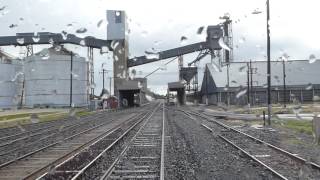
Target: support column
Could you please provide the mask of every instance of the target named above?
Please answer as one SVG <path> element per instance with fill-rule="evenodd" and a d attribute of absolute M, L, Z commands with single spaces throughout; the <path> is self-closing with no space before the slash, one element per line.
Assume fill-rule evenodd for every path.
<path fill-rule="evenodd" d="M 127 65 L 128 53 L 128 42 L 125 40 L 115 40 L 111 43 L 113 43 L 114 50 L 113 51 L 113 62 L 114 82 L 114 95 L 119 98 L 119 94 L 118 89 L 124 81 L 126 81 L 128 77 L 128 69 Z"/>

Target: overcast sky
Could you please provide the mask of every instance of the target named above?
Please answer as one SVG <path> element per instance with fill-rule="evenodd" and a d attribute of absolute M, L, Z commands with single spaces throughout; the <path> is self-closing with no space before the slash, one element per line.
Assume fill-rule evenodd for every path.
<path fill-rule="evenodd" d="M 225 0 L 221 1 L 207 0 L 188 1 L 183 0 L 67 0 L 0 0 L 0 26 L 0 36 L 13 35 L 18 32 L 38 32 L 42 31 L 59 33 L 63 30 L 73 34 L 78 28 L 85 27 L 89 31 L 79 36 L 92 36 L 106 40 L 106 22 L 97 28 L 97 23 L 101 20 L 106 20 L 106 10 L 125 10 L 127 14 L 131 31 L 129 35 L 129 46 L 131 57 L 144 55 L 144 51 L 153 48 L 163 50 L 181 46 L 180 37 L 184 36 L 188 38 L 184 44 L 199 42 L 204 40 L 205 34 L 197 35 L 197 30 L 200 26 L 215 25 L 221 22 L 218 18 L 228 12 L 233 20 L 234 50 L 234 61 L 259 60 L 264 60 L 266 53 L 266 27 L 265 0 Z M 271 33 L 272 59 L 276 59 L 284 53 L 288 54 L 291 59 L 308 59 L 311 53 L 320 58 L 320 26 L 318 22 L 320 4 L 319 0 L 270 0 L 271 10 Z M 149 77 L 148 84 L 151 89 L 158 92 L 164 93 L 168 82 L 179 80 L 176 61 L 167 66 L 166 71 L 160 71 Z M 103 62 L 105 68 L 112 70 L 112 64 L 111 53 L 102 55 L 96 49 L 95 54 L 95 78 L 97 86 L 96 93 L 101 91 L 101 76 L 99 72 Z M 170 59 L 159 62 L 136 67 L 139 76 L 143 76 L 165 63 Z M 86 56 L 86 48 L 72 45 L 68 45 L 67 47 L 83 56 Z M 4 50 L 17 56 L 21 48 L 3 47 Z M 185 63 L 192 61 L 197 54 L 184 55 Z M 200 63 L 201 68 L 211 59 L 207 58 Z M 49 46 L 35 46 L 36 51 Z M 16 28 L 8 28 L 12 24 L 18 24 Z M 199 78 L 201 83 L 203 71 L 200 71 Z M 255 10 L 262 12 L 258 14 L 252 14 Z"/>

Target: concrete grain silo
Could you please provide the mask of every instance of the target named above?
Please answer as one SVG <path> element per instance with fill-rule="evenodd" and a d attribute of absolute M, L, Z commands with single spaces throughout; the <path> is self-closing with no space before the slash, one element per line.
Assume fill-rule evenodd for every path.
<path fill-rule="evenodd" d="M 3 109 L 13 109 L 17 108 L 21 101 L 22 86 L 23 74 L 22 69 L 22 65 L 20 60 L 16 60 L 4 53 L 4 52 L 0 51 L 0 108 Z"/>
<path fill-rule="evenodd" d="M 88 63 L 83 57 L 79 57 L 77 54 L 73 54 L 72 59 L 73 59 L 72 72 L 71 71 L 71 52 L 70 52 L 64 48 L 53 48 L 44 49 L 38 53 L 26 58 L 24 67 L 25 77 L 25 107 L 65 107 L 70 106 L 70 96 L 71 78 L 70 74 L 72 74 L 72 104 L 76 107 L 83 107 L 88 105 Z"/>

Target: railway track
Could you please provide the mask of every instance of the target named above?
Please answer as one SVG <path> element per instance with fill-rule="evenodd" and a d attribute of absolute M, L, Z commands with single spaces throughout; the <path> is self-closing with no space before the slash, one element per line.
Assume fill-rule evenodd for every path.
<path fill-rule="evenodd" d="M 106 123 L 105 121 L 106 113 L 97 113 L 97 114 L 85 117 L 78 120 L 74 120 L 65 122 L 61 122 L 53 127 L 51 126 L 47 127 L 43 127 L 40 132 L 33 131 L 27 134 L 23 137 L 18 137 L 9 141 L 4 141 L 0 146 L 0 168 L 9 163 L 16 160 L 25 155 L 34 151 L 39 148 L 47 146 L 55 142 L 55 141 L 64 139 L 76 133 L 92 127 L 102 125 Z M 116 115 L 115 113 L 107 113 L 112 117 Z"/>
<path fill-rule="evenodd" d="M 187 115 L 190 118 L 196 121 L 201 121 L 201 125 L 208 130 L 211 131 L 214 136 L 223 139 L 224 141 L 240 151 L 247 157 L 255 161 L 281 179 L 320 179 L 320 165 L 312 162 L 308 162 L 307 160 L 302 158 L 297 155 L 275 146 L 250 135 L 243 132 L 239 130 L 229 126 L 207 116 L 194 111 L 189 111 L 178 109 Z M 201 117 L 197 118 L 194 117 Z"/>
<path fill-rule="evenodd" d="M 37 179 L 103 179 L 134 178 L 132 179 L 141 178 L 146 179 L 153 178 L 158 179 L 163 176 L 163 161 L 164 145 L 163 140 L 164 136 L 163 132 L 164 128 L 163 123 L 164 122 L 163 115 L 164 112 L 159 110 L 161 106 L 156 106 L 153 110 L 136 121 L 133 121 L 125 126 L 118 129 L 102 137 L 84 150 L 76 154 L 53 168 L 55 170 L 45 173 Z"/>
<path fill-rule="evenodd" d="M 44 146 L 34 150 L 7 162 L 3 163 L 0 167 L 0 172 L 1 176 L 0 179 L 24 179 L 28 175 L 36 175 L 35 171 L 36 172 L 45 171 L 50 169 L 50 164 L 53 165 L 59 162 L 57 159 L 62 159 L 67 157 L 71 155 L 70 152 L 75 152 L 79 150 L 84 147 L 102 134 L 110 130 L 110 127 L 114 127 L 123 121 L 127 119 L 114 121 L 115 119 L 114 117 L 112 120 L 108 120 L 103 123 L 95 124 L 93 125 L 78 131 L 71 131 L 70 134 L 62 139 L 57 139 L 50 143 Z M 134 117 L 129 116 L 127 118 L 133 119 Z M 143 111 L 146 109 L 142 109 L 139 111 Z"/>

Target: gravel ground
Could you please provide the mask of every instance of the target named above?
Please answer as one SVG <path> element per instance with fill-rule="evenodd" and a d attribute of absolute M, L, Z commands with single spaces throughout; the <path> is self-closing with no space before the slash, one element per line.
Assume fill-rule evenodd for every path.
<path fill-rule="evenodd" d="M 166 179 L 244 179 L 277 179 L 277 177 L 273 176 L 270 172 L 265 170 L 259 165 L 257 163 L 250 160 L 232 147 L 219 138 L 214 136 L 194 121 L 179 113 L 168 110 L 167 117 L 167 122 L 165 162 L 165 167 Z"/>
<path fill-rule="evenodd" d="M 294 154 L 298 154 L 299 156 L 304 158 L 315 163 L 320 164 L 320 146 L 314 143 L 314 137 L 308 134 L 299 132 L 280 126 L 272 126 L 272 131 L 263 129 L 258 129 L 251 126 L 250 122 L 243 121 L 239 120 L 229 120 L 219 119 L 220 121 L 229 125 L 234 126 L 246 133 L 254 136 L 269 143 L 284 149 Z"/>

